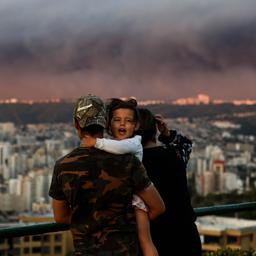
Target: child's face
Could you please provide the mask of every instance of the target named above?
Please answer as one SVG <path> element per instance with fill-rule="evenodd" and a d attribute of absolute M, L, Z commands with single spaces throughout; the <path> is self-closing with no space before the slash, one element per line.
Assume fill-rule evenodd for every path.
<path fill-rule="evenodd" d="M 113 116 L 110 124 L 112 133 L 114 137 L 115 138 L 119 140 L 120 140 L 132 137 L 134 135 L 136 124 L 134 121 L 134 114 L 133 110 L 129 109 L 121 108 L 113 111 Z"/>

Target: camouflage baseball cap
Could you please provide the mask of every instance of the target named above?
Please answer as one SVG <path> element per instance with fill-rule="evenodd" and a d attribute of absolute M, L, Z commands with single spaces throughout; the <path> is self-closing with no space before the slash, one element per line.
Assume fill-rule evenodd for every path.
<path fill-rule="evenodd" d="M 73 118 L 77 120 L 81 128 L 83 128 L 96 124 L 101 126 L 105 128 L 106 124 L 106 110 L 104 102 L 98 97 L 94 95 L 88 94 L 90 95 L 80 97 L 75 104 L 73 114 Z"/>

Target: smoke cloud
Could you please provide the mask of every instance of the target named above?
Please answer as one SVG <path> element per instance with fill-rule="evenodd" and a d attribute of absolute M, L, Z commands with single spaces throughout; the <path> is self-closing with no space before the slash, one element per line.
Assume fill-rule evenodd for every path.
<path fill-rule="evenodd" d="M 213 98 L 231 99 L 236 98 L 255 98 L 256 36 L 256 2 L 252 0 L 228 0 L 224 1 L 214 0 L 179 0 L 105 1 L 97 0 L 93 1 L 79 0 L 74 1 L 40 0 L 3 0 L 0 4 L 0 80 L 1 98 L 39 99 L 44 98 L 76 98 L 82 94 L 93 93 L 105 98 L 124 96 L 134 96 L 140 99 L 156 98 L 168 100 L 195 95 L 199 93 L 207 93 Z"/>

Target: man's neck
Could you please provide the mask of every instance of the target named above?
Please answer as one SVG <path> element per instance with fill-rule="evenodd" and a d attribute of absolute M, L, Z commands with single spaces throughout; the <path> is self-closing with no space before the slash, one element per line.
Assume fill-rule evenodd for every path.
<path fill-rule="evenodd" d="M 103 134 L 98 134 L 93 136 L 88 134 L 84 134 L 80 140 L 80 147 L 94 147 L 96 143 L 96 139 L 99 138 L 103 138 Z"/>

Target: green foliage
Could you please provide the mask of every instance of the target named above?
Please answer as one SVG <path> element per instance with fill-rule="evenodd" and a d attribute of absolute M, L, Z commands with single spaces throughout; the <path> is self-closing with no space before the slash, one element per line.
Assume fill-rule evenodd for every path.
<path fill-rule="evenodd" d="M 234 249 L 226 248 L 224 249 L 220 249 L 214 252 L 209 252 L 203 253 L 203 256 L 256 256 L 256 251 L 252 250 L 248 250 Z"/>

